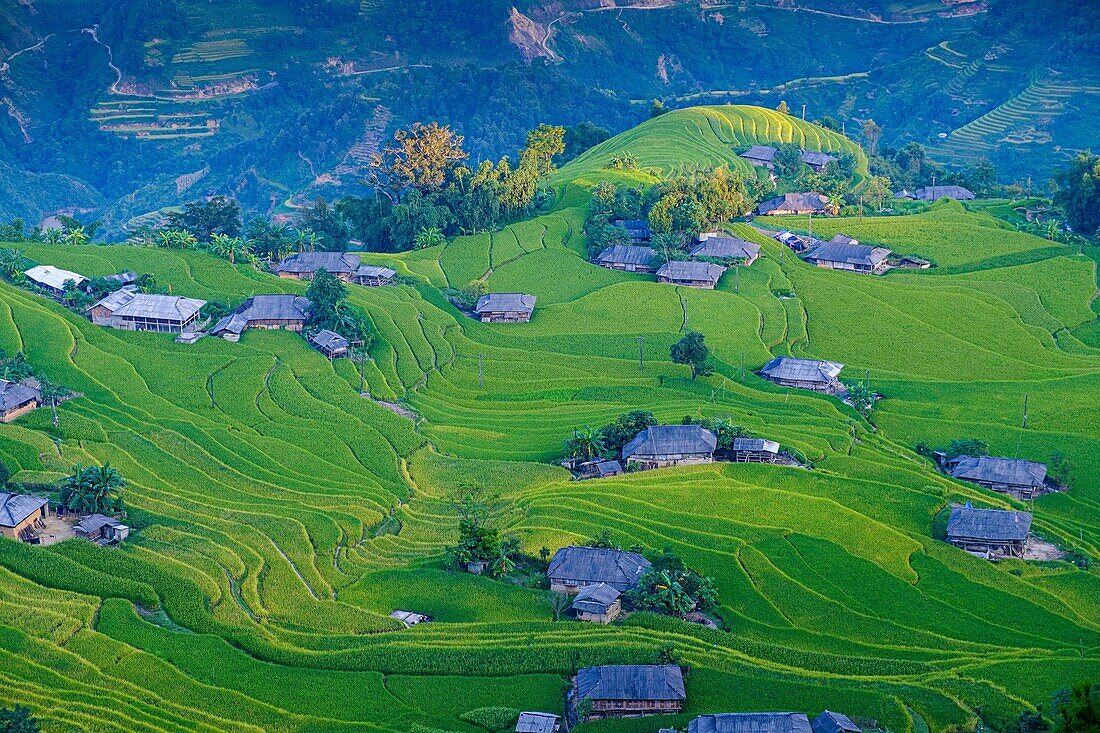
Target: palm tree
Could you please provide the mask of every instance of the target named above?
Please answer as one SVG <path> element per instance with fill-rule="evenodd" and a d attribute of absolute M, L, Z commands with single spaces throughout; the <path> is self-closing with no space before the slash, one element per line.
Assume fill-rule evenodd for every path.
<path fill-rule="evenodd" d="M 299 253 L 306 251 L 315 251 L 319 240 L 317 235 L 312 229 L 303 229 L 298 232 L 296 243 Z"/>
<path fill-rule="evenodd" d="M 121 490 L 126 484 L 120 472 L 108 462 L 99 467 L 90 467 L 85 470 L 88 495 L 96 508 L 94 512 L 103 512 L 115 509 L 118 503 Z"/>
<path fill-rule="evenodd" d="M 493 577 L 501 577 L 513 571 L 516 566 L 515 562 L 508 556 L 506 552 L 502 549 L 499 556 L 494 560 L 490 569 L 490 575 Z"/>
<path fill-rule="evenodd" d="M 235 260 L 238 249 L 241 247 L 241 240 L 234 238 L 222 233 L 213 234 L 209 245 L 209 250 L 215 255 L 228 260 L 230 264 L 235 264 Z"/>
<path fill-rule="evenodd" d="M 683 588 L 679 580 L 672 578 L 668 571 L 662 571 L 659 575 L 655 588 L 658 601 L 669 613 L 683 616 L 692 611 L 695 606 L 693 599 Z"/>
<path fill-rule="evenodd" d="M 839 193 L 834 193 L 829 196 L 829 201 L 828 205 L 830 212 L 834 215 L 838 215 L 844 200 Z"/>
<path fill-rule="evenodd" d="M 1095 733 L 1100 727 L 1100 684 L 1085 682 L 1080 682 L 1056 697 L 1055 705 L 1057 716 L 1054 729 L 1056 733 Z"/>
<path fill-rule="evenodd" d="M 44 237 L 45 243 L 53 245 L 57 245 L 63 243 L 64 237 L 62 230 L 58 228 L 50 228 L 46 230 Z"/>
<path fill-rule="evenodd" d="M 85 512 L 87 488 L 85 468 L 80 464 L 75 464 L 72 473 L 61 481 L 60 488 L 60 494 L 62 502 L 69 510 L 77 512 Z"/>
<path fill-rule="evenodd" d="M 579 458 L 583 460 L 591 460 L 602 454 L 606 449 L 603 434 L 599 431 L 587 426 L 584 430 L 576 431 L 573 437 L 565 442 L 566 451 L 571 458 Z"/>

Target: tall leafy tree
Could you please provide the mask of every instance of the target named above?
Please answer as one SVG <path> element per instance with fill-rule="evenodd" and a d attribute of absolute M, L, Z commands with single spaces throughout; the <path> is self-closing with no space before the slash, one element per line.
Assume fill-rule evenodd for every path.
<path fill-rule="evenodd" d="M 214 234 L 223 234 L 232 237 L 240 236 L 242 229 L 241 210 L 237 200 L 219 195 L 206 200 L 192 202 L 185 205 L 182 211 L 169 213 L 165 228 L 189 232 L 201 243 L 207 243 Z"/>
<path fill-rule="evenodd" d="M 426 193 L 441 189 L 452 167 L 467 159 L 468 155 L 463 149 L 463 138 L 448 127 L 434 122 L 426 125 L 416 121 L 409 128 L 395 131 L 394 141 L 373 157 L 371 164 L 371 182 L 394 201 L 400 199 L 403 191 L 413 189 Z"/>
<path fill-rule="evenodd" d="M 347 288 L 343 282 L 323 268 L 317 270 L 306 292 L 306 297 L 310 299 L 314 318 L 319 321 L 327 323 L 336 320 L 341 305 L 347 297 Z"/>
<path fill-rule="evenodd" d="M 713 367 L 711 363 L 710 351 L 706 344 L 704 335 L 695 331 L 690 331 L 670 347 L 670 355 L 673 362 L 690 366 L 692 371 L 692 379 L 713 373 Z"/>
<path fill-rule="evenodd" d="M 38 719 L 32 716 L 31 711 L 27 706 L 17 705 L 11 708 L 0 708 L 0 733 L 39 733 L 41 729 Z"/>
<path fill-rule="evenodd" d="M 1054 195 L 1054 203 L 1065 211 L 1067 220 L 1076 232 L 1087 237 L 1095 237 L 1100 229 L 1100 155 L 1095 155 L 1089 152 L 1080 152 L 1069 166 L 1056 172 L 1052 178 L 1058 189 Z"/>
<path fill-rule="evenodd" d="M 337 210 L 322 198 L 318 197 L 312 205 L 303 210 L 298 219 L 298 227 L 303 233 L 308 230 L 316 235 L 315 248 L 331 251 L 344 251 L 348 249 L 349 243 L 349 234 L 347 224 Z"/>
<path fill-rule="evenodd" d="M 541 124 L 527 135 L 525 147 L 520 156 L 520 168 L 525 169 L 540 177 L 545 176 L 554 170 L 553 159 L 565 151 L 564 141 L 565 131 L 563 127 Z"/>

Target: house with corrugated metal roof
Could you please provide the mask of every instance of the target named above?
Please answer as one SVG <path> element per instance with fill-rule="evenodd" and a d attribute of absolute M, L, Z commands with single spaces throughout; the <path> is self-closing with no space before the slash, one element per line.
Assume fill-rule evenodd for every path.
<path fill-rule="evenodd" d="M 622 448 L 622 461 L 629 463 L 634 463 L 644 469 L 650 469 L 684 464 L 688 465 L 712 462 L 718 439 L 713 432 L 699 425 L 656 425 L 642 430 Z"/>
<path fill-rule="evenodd" d="M 983 554 L 988 558 L 1004 557 L 1023 557 L 1030 532 L 1032 517 L 1031 513 L 1002 510 L 973 508 L 968 501 L 964 506 L 952 506 L 947 528 L 947 539 L 951 544 L 971 552 Z"/>
<path fill-rule="evenodd" d="M 181 333 L 192 331 L 198 319 L 200 312 L 206 301 L 178 296 L 140 293 L 130 288 L 124 288 L 108 295 L 90 307 L 89 312 L 92 322 L 98 325 L 124 330 Z"/>
<path fill-rule="evenodd" d="M 582 546 L 570 546 L 559 549 L 554 555 L 548 566 L 547 577 L 554 592 L 576 594 L 584 587 L 603 583 L 622 592 L 634 588 L 645 571 L 651 567 L 651 563 L 638 553 L 614 549 Z"/>
<path fill-rule="evenodd" d="M 686 700 L 686 691 L 681 669 L 675 665 L 615 665 L 580 669 L 572 681 L 571 702 L 576 705 L 585 700 L 590 701 L 591 708 L 587 720 L 595 720 L 610 717 L 624 717 L 663 714 L 674 714 L 682 711 Z"/>
<path fill-rule="evenodd" d="M 560 720 L 559 716 L 549 713 L 525 711 L 520 713 L 516 725 L 514 729 L 515 733 L 556 733 L 560 728 Z"/>
<path fill-rule="evenodd" d="M 730 460 L 734 462 L 745 462 L 774 463 L 782 459 L 779 442 L 763 439 L 742 437 L 734 439 L 729 452 Z"/>
<path fill-rule="evenodd" d="M 370 287 L 377 287 L 387 285 L 391 283 L 396 275 L 396 271 L 387 267 L 371 265 L 361 265 L 350 279 L 357 284 Z"/>
<path fill-rule="evenodd" d="M 77 273 L 48 265 L 39 265 L 24 271 L 25 278 L 31 283 L 55 296 L 62 296 L 66 283 L 71 282 L 78 288 L 82 286 L 88 281 L 86 277 Z"/>

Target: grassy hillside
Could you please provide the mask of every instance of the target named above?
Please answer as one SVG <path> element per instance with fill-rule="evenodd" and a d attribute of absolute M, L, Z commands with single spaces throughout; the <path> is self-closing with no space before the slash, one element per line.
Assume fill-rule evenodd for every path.
<path fill-rule="evenodd" d="M 378 258 L 421 280 L 421 285 L 351 290 L 379 333 L 365 374 L 371 396 L 404 404 L 420 416 L 415 424 L 358 395 L 359 376 L 346 360 L 331 364 L 291 333 L 248 332 L 238 345 L 210 338 L 184 347 L 167 336 L 103 330 L 42 298 L 0 283 L 0 349 L 18 351 L 82 396 L 61 406 L 59 428 L 41 411 L 0 428 L 0 457 L 18 482 L 55 480 L 77 462 L 110 461 L 126 475 L 134 536 L 111 551 L 76 541 L 42 550 L 0 541 L 0 704 L 29 703 L 54 731 L 364 731 L 477 733 L 476 712 L 491 707 L 560 711 L 562 682 L 577 665 L 651 661 L 669 643 L 691 668 L 684 716 L 585 725 L 593 733 L 643 733 L 708 711 L 837 709 L 900 733 L 973 725 L 976 707 L 995 720 L 1047 701 L 1053 690 L 1100 670 L 1100 574 L 1063 563 L 992 565 L 933 539 L 933 518 L 949 501 L 1022 508 L 1019 502 L 944 478 L 911 450 L 917 442 L 981 436 L 995 452 L 1042 460 L 1061 450 L 1077 467 L 1072 491 L 1036 500 L 1035 531 L 1095 556 L 1100 555 L 1100 349 L 1073 334 L 1095 323 L 1096 261 L 1043 240 L 998 229 L 987 216 L 941 206 L 911 218 L 813 223 L 938 257 L 947 268 L 875 278 L 809 267 L 745 224 L 734 231 L 763 245 L 763 258 L 711 292 L 676 288 L 584 263 L 583 209 L 566 205 L 546 216 L 430 250 Z M 533 554 L 609 530 L 625 545 L 668 546 L 716 580 L 724 632 L 641 614 L 610 628 L 552 620 L 542 591 L 443 570 L 438 559 L 456 534 L 450 499 L 473 488 L 500 498 L 499 520 Z M 597 426 L 632 408 L 651 409 L 666 422 L 688 415 L 722 416 L 802 453 L 814 469 L 724 463 L 576 483 L 551 462 L 574 427 Z M 95 275 L 130 268 L 153 273 L 174 292 L 212 299 L 301 290 L 302 286 L 198 253 L 119 247 L 25 246 L 31 258 Z M 754 115 L 739 108 L 712 108 L 663 116 L 577 160 L 558 180 L 590 181 L 615 151 L 630 150 L 664 172 L 734 160 Z M 844 361 L 846 380 L 865 377 L 884 395 L 872 426 L 833 398 L 781 390 L 747 373 L 774 355 L 794 353 Z M 463 317 L 438 291 L 474 280 L 537 294 L 539 306 L 530 324 L 488 326 Z M 697 382 L 667 352 L 686 327 L 703 331 L 717 358 L 717 375 Z M 404 631 L 385 615 L 397 608 L 430 613 L 436 621 Z M 785 135 L 814 135 L 818 128 L 790 122 Z M 1019 429 L 1024 393 L 1030 398 L 1030 426 Z M 824 150 L 851 143 L 820 135 Z M 645 368 L 638 369 L 638 336 L 644 337 Z"/>

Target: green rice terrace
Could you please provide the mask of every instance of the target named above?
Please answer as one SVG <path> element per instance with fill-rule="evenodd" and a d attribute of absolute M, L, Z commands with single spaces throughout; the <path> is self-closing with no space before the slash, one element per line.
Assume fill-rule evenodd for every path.
<path fill-rule="evenodd" d="M 0 457 L 17 483 L 52 483 L 80 464 L 109 462 L 125 475 L 131 537 L 114 549 L 76 540 L 40 548 L 0 539 L 0 703 L 30 705 L 49 731 L 218 731 L 474 733 L 510 729 L 520 709 L 562 713 L 563 684 L 579 666 L 651 662 L 670 644 L 688 669 L 684 714 L 584 723 L 581 731 L 623 733 L 684 726 L 699 713 L 758 710 L 840 711 L 898 733 L 974 728 L 977 714 L 1003 720 L 1048 701 L 1056 689 L 1100 673 L 1100 574 L 1065 562 L 985 561 L 934 538 L 938 515 L 950 503 L 1034 510 L 1033 532 L 1065 549 L 1100 558 L 1100 331 L 1097 327 L 1097 255 L 1009 229 L 990 214 L 945 201 L 911 216 L 812 220 L 815 234 L 843 233 L 933 260 L 937 267 L 873 277 L 811 267 L 750 224 L 733 224 L 732 233 L 761 244 L 761 258 L 709 291 L 654 283 L 652 277 L 599 268 L 584 259 L 587 188 L 600 178 L 639 179 L 737 160 L 741 145 L 793 140 L 813 149 L 858 151 L 847 139 L 784 115 L 742 108 L 719 107 L 670 113 L 600 145 L 555 174 L 561 194 L 551 213 L 503 229 L 400 255 L 363 255 L 397 270 L 406 285 L 348 289 L 377 329 L 361 397 L 358 367 L 348 359 L 330 362 L 293 332 L 249 330 L 238 344 L 212 338 L 177 345 L 170 335 L 102 329 L 43 296 L 0 282 L 0 350 L 26 358 L 80 396 L 61 404 L 56 428 L 47 408 L 0 426 Z M 609 530 L 622 545 L 671 549 L 716 582 L 722 631 L 646 613 L 609 626 L 553 620 L 545 591 L 442 568 L 442 553 L 457 537 L 453 498 L 472 487 L 498 496 L 500 525 L 533 557 Z M 802 455 L 813 469 L 733 462 L 670 468 L 579 482 L 558 466 L 563 442 L 577 428 L 599 426 L 632 409 L 650 409 L 662 423 L 686 416 L 725 417 Z M 30 259 L 94 276 L 129 270 L 152 274 L 174 294 L 227 302 L 260 293 L 303 292 L 306 286 L 199 252 L 130 247 L 18 245 Z M 946 477 L 913 448 L 973 436 L 988 441 L 991 453 L 1045 461 L 1058 450 L 1075 466 L 1071 488 L 1027 503 Z M 842 361 L 845 379 L 868 379 L 882 399 L 870 423 L 837 398 L 777 387 L 752 373 L 777 354 Z M 440 291 L 480 279 L 494 292 L 525 292 L 538 296 L 530 324 L 484 324 L 462 314 Z M 689 329 L 702 332 L 717 359 L 715 375 L 692 381 L 688 367 L 670 362 L 669 347 Z M 638 156 L 645 173 L 607 171 L 604 161 L 624 151 Z M 388 616 L 397 608 L 428 614 L 433 621 L 408 628 Z M 803 230 L 809 222 L 789 217 L 775 225 Z M 415 421 L 382 404 L 400 403 Z"/>

